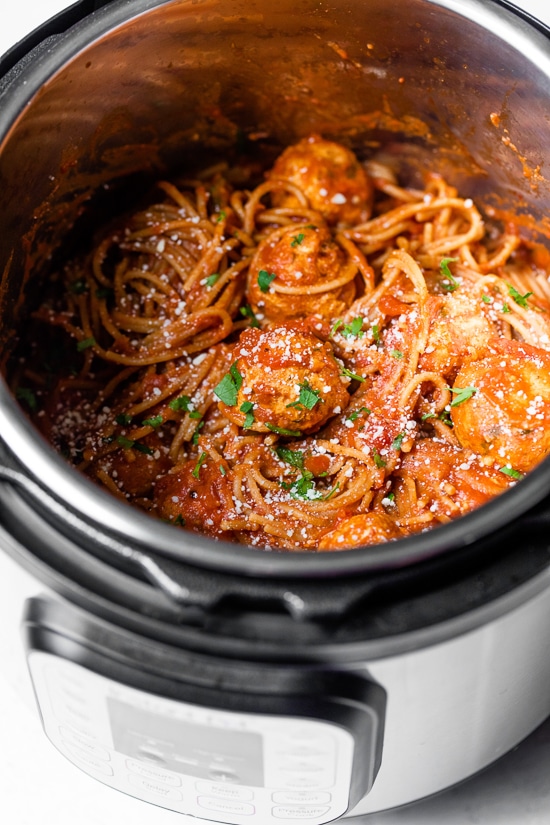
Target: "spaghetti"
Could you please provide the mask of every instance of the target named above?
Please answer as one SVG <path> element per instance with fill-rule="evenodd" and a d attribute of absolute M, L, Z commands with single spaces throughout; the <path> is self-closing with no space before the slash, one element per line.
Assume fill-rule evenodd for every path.
<path fill-rule="evenodd" d="M 41 432 L 71 463 L 118 497 L 174 525 L 221 539 L 281 550 L 335 550 L 393 540 L 443 524 L 479 506 L 513 485 L 550 452 L 550 290 L 546 256 L 522 240 L 514 227 L 488 228 L 479 210 L 438 176 L 428 175 L 424 190 L 402 188 L 391 169 L 375 159 L 361 164 L 349 149 L 316 136 L 286 149 L 258 185 L 232 186 L 232 170 L 219 167 L 189 181 L 159 183 L 149 204 L 102 231 L 89 252 L 54 275 L 48 296 L 33 314 L 32 334 L 25 333 L 25 352 L 16 359 L 11 384 Z"/>

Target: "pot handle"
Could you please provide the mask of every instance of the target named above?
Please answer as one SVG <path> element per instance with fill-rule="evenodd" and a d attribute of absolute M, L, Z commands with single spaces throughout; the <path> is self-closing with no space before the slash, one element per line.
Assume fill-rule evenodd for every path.
<path fill-rule="evenodd" d="M 138 572 L 175 604 L 209 610 L 237 605 L 261 612 L 275 608 L 300 621 L 324 620 L 329 622 L 346 615 L 355 606 L 384 586 L 384 576 L 378 576 L 375 583 L 372 578 L 353 577 L 306 580 L 275 578 L 269 580 L 243 576 L 189 565 L 183 560 L 175 560 L 133 547 L 93 526 L 48 493 L 36 482 L 18 470 L 0 463 L 0 480 L 16 487 L 56 523 L 64 526 L 63 533 L 76 542 L 80 549 L 96 548 L 100 555 L 115 560 L 125 568 Z"/>

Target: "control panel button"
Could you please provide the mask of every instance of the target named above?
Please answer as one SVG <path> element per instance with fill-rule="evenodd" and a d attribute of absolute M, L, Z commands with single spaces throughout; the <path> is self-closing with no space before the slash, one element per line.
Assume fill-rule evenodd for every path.
<path fill-rule="evenodd" d="M 275 818 L 282 819 L 300 819 L 302 820 L 313 819 L 324 816 L 330 810 L 328 806 L 309 806 L 305 807 L 285 806 L 277 806 L 272 809 L 272 813 Z"/>
<path fill-rule="evenodd" d="M 176 774 L 174 774 L 154 765 L 144 763 L 134 759 L 126 759 L 126 766 L 129 772 L 148 779 L 162 782 L 168 785 L 176 787 L 182 785 L 181 778 Z"/>
<path fill-rule="evenodd" d="M 195 786 L 199 793 L 213 797 L 227 799 L 242 801 L 249 801 L 254 799 L 254 792 L 250 789 L 228 784 L 214 783 L 202 780 L 196 782 Z"/>
<path fill-rule="evenodd" d="M 111 766 L 102 759 L 97 758 L 91 754 L 72 744 L 67 744 L 65 748 L 66 752 L 74 763 L 79 765 L 87 770 L 107 776 L 113 775 L 113 770 Z"/>
<path fill-rule="evenodd" d="M 92 741 L 84 734 L 78 731 L 70 729 L 66 727 L 60 727 L 59 732 L 62 739 L 66 744 L 70 744 L 89 754 L 94 757 L 107 761 L 111 759 L 110 752 L 105 748 Z"/>
<path fill-rule="evenodd" d="M 141 776 L 130 774 L 128 778 L 129 783 L 135 787 L 140 789 L 154 796 L 165 799 L 176 801 L 182 800 L 182 795 L 180 791 L 161 782 Z"/>
<path fill-rule="evenodd" d="M 255 812 L 255 807 L 250 804 L 242 802 L 235 802 L 223 799 L 201 796 L 196 799 L 198 804 L 202 808 L 211 811 L 219 812 L 233 816 L 252 816 Z"/>
<path fill-rule="evenodd" d="M 332 797 L 330 793 L 323 791 L 277 791 L 272 794 L 272 801 L 284 805 L 298 805 L 302 804 L 309 805 L 325 805 L 331 802 Z"/>

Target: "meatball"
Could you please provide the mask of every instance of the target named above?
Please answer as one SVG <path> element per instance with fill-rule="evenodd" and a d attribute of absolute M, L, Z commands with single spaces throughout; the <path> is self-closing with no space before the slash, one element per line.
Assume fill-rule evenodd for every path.
<path fill-rule="evenodd" d="M 88 474 L 93 476 L 97 473 L 104 473 L 112 478 L 116 486 L 131 496 L 144 496 L 148 495 L 158 475 L 168 471 L 172 465 L 165 443 L 156 433 L 152 433 L 136 442 L 129 439 L 123 440 L 122 447 L 127 443 L 126 449 L 119 449 L 104 456 L 93 462 L 88 470 Z"/>
<path fill-rule="evenodd" d="M 274 322 L 314 314 L 330 320 L 341 314 L 355 297 L 354 277 L 356 269 L 346 258 L 342 250 L 332 239 L 326 226 L 287 226 L 272 234 L 260 244 L 249 268 L 247 287 L 248 300 L 253 310 Z M 347 282 L 330 289 L 331 283 L 340 278 L 347 278 Z M 306 294 L 292 293 L 301 289 L 307 290 Z M 284 292 L 287 288 L 293 292 Z M 329 289 L 323 290 L 325 284 Z"/>
<path fill-rule="evenodd" d="M 429 372 L 439 372 L 446 376 L 452 376 L 465 360 L 469 361 L 478 357 L 485 352 L 488 342 L 494 335 L 494 329 L 489 321 L 479 308 L 479 299 L 475 299 L 462 290 L 445 296 L 431 296 L 428 300 L 428 309 L 430 316 L 429 345 L 420 357 L 419 368 Z"/>
<path fill-rule="evenodd" d="M 335 359 L 330 343 L 321 341 L 302 320 L 273 326 L 265 330 L 251 328 L 244 330 L 235 349 L 236 361 L 214 391 L 220 401 L 220 410 L 230 421 L 256 432 L 275 432 L 284 435 L 299 435 L 317 430 L 332 416 L 342 411 L 350 401 L 346 387 L 350 380 L 341 375 L 341 367 Z"/>
<path fill-rule="evenodd" d="M 454 398 L 451 408 L 454 431 L 460 443 L 481 455 L 490 458 L 502 467 L 518 473 L 528 472 L 550 452 L 550 353 L 514 340 L 497 339 L 492 343 L 486 356 L 464 366 L 457 374 L 453 390 Z"/>
<path fill-rule="evenodd" d="M 213 536 L 226 537 L 220 526 L 223 520 L 231 510 L 231 482 L 228 474 L 223 474 L 219 466 L 203 451 L 198 458 L 185 461 L 172 471 L 158 479 L 155 485 L 153 499 L 156 513 L 160 518 L 193 531 Z"/>
<path fill-rule="evenodd" d="M 365 221 L 370 217 L 373 193 L 373 185 L 354 153 L 340 144 L 315 136 L 311 136 L 288 148 L 279 156 L 268 177 L 289 180 L 304 192 L 308 198 L 312 208 L 321 213 L 330 225 L 341 224 L 351 225 Z M 272 199 L 274 206 L 285 207 L 294 207 L 298 205 L 295 196 L 285 192 L 273 192 Z"/>
<path fill-rule="evenodd" d="M 321 540 L 318 547 L 319 551 L 336 550 L 343 550 L 355 547 L 382 543 L 398 538 L 403 535 L 396 523 L 386 514 L 375 512 L 355 515 L 347 519 L 334 529 L 325 535 Z"/>

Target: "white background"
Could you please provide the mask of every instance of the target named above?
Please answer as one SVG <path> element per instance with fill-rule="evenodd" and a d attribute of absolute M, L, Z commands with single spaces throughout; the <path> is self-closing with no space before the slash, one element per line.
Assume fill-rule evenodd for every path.
<path fill-rule="evenodd" d="M 65 761 L 44 738 L 37 715 L 1 673 L 0 678 L 0 808 L 2 819 L 10 825 L 41 825 L 48 822 L 57 825 L 118 825 L 125 822 L 134 825 L 191 825 L 197 821 L 145 804 L 102 786 Z M 437 797 L 400 810 L 364 817 L 360 825 L 550 825 L 550 723 L 546 723 L 516 750 L 481 775 Z M 0 0 L 0 53 L 57 12 L 72 4 L 66 0 Z M 516 4 L 550 25 L 550 3 L 546 0 L 517 0 Z M 349 825 L 359 825 L 359 820 L 352 820 Z"/>

